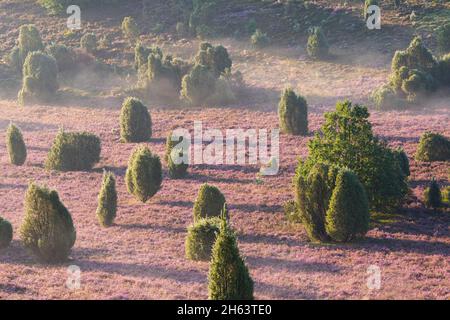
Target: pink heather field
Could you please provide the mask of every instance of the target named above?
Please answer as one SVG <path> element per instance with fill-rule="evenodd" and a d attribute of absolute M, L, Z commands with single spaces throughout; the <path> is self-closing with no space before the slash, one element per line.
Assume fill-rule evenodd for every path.
<path fill-rule="evenodd" d="M 411 7 L 399 12 L 386 4 L 386 16 L 381 30 L 352 34 L 342 25 L 336 26 L 336 34 L 329 25 L 327 35 L 334 58 L 325 61 L 309 59 L 306 49 L 307 35 L 298 36 L 278 21 L 285 11 L 277 5 L 260 4 L 256 1 L 231 2 L 223 9 L 222 18 L 239 17 L 238 12 L 255 12 L 258 25 L 272 39 L 266 48 L 254 48 L 248 39 L 217 31 L 219 35 L 207 40 L 215 45 L 223 44 L 233 61 L 233 70 L 241 72 L 244 80 L 243 97 L 230 104 L 201 106 L 143 98 L 152 119 L 152 135 L 147 143 L 125 143 L 121 141 L 119 119 L 124 98 L 135 95 L 138 76 L 133 68 L 134 50 L 121 32 L 121 22 L 125 16 L 137 15 L 143 43 L 159 45 L 164 51 L 187 60 L 193 58 L 201 41 L 194 36 L 178 38 L 174 26 L 179 18 L 157 14 L 168 9 L 162 1 L 154 1 L 155 11 L 150 26 L 141 26 L 143 19 L 133 1 L 118 8 L 99 9 L 90 7 L 82 17 L 83 29 L 68 36 L 65 14 L 51 15 L 35 1 L 0 1 L 0 57 L 5 57 L 0 62 L 0 216 L 12 224 L 13 238 L 9 246 L 0 249 L 0 300 L 57 299 L 208 299 L 209 261 L 193 261 L 186 258 L 185 247 L 187 227 L 193 223 L 193 208 L 200 186 L 205 183 L 217 186 L 225 196 L 230 217 L 229 224 L 236 234 L 239 251 L 247 266 L 254 283 L 254 298 L 259 300 L 310 299 L 450 299 L 450 213 L 448 206 L 435 211 L 424 204 L 424 192 L 434 177 L 443 190 L 450 185 L 449 161 L 418 162 L 415 157 L 421 135 L 429 130 L 450 138 L 450 95 L 447 87 L 425 100 L 420 106 L 409 104 L 404 109 L 378 110 L 368 98 L 371 92 L 388 81 L 393 52 L 407 47 L 414 34 L 420 31 L 430 48 L 436 51 L 438 45 L 427 28 L 419 28 L 404 16 L 412 11 Z M 310 240 L 302 224 L 288 222 L 282 205 L 295 198 L 292 180 L 299 160 L 308 157 L 308 144 L 324 123 L 324 113 L 335 110 L 335 103 L 346 99 L 368 106 L 373 132 L 390 147 L 403 147 L 410 162 L 409 193 L 402 207 L 391 213 L 371 212 L 370 228 L 364 238 L 347 243 L 317 243 Z M 228 129 L 279 129 L 278 106 L 280 94 L 289 85 L 308 101 L 309 134 L 305 136 L 279 134 L 280 168 L 276 176 L 259 176 L 260 164 L 192 164 L 185 178 L 170 179 L 165 158 L 166 139 L 172 129 L 178 127 L 193 131 L 195 121 L 201 121 L 204 129 L 218 129 L 224 133 Z M 16 43 L 20 25 L 31 23 L 38 28 L 45 43 L 57 42 L 78 49 L 80 36 L 93 31 L 99 40 L 105 34 L 113 34 L 113 41 L 104 48 L 86 56 L 126 70 L 125 74 L 104 75 L 88 68 L 59 77 L 59 91 L 55 101 L 21 105 L 16 99 L 23 80 L 8 67 L 6 56 Z M 76 230 L 76 241 L 66 261 L 54 264 L 42 262 L 24 246 L 19 232 L 25 216 L 24 199 L 30 181 L 54 189 L 70 213 Z M 70 132 L 90 132 L 101 139 L 101 160 L 90 170 L 65 172 L 47 169 L 44 165 L 53 142 L 61 127 Z M 145 145 L 162 159 L 163 179 L 161 189 L 144 204 L 127 191 L 125 175 L 131 153 L 139 145 Z M 115 174 L 118 200 L 116 220 L 110 228 L 101 227 L 95 215 L 104 169 Z M 11 165 L 6 142 L 10 121 L 20 128 L 27 150 L 26 162 L 21 166 Z M 350 10 L 338 1 L 316 1 L 318 8 L 331 8 L 350 23 L 361 18 L 361 3 L 349 1 Z M 70 277 L 69 266 L 77 266 L 80 271 L 79 286 L 75 290 L 66 284 Z M 381 282 L 378 288 L 370 288 L 370 268 L 374 266 L 379 269 Z M 415 2 L 417 14 L 428 15 L 427 7 L 420 0 Z M 225 21 L 217 18 L 210 23 L 218 27 Z M 163 31 L 155 31 L 158 24 L 165 26 Z M 450 6 L 443 4 L 441 9 L 450 12 Z"/>

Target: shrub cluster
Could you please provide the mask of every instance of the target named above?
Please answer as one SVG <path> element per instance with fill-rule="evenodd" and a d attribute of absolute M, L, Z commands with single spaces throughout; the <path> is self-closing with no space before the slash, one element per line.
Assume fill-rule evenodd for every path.
<path fill-rule="evenodd" d="M 93 33 L 88 33 L 84 35 L 83 35 L 80 40 L 80 47 L 85 50 L 89 53 L 95 53 L 97 50 L 98 45 L 97 42 L 97 38 L 95 34 Z"/>
<path fill-rule="evenodd" d="M 200 43 L 199 51 L 195 59 L 196 64 L 205 66 L 217 77 L 224 73 L 226 69 L 231 69 L 232 65 L 232 61 L 229 56 L 228 52 L 226 48 L 220 45 L 214 46 L 207 42 Z"/>
<path fill-rule="evenodd" d="M 13 48 L 10 54 L 9 59 L 9 64 L 19 72 L 21 72 L 24 63 L 29 53 L 36 51 L 40 51 L 44 50 L 44 46 L 42 41 L 38 29 L 33 25 L 22 25 L 19 30 L 18 46 Z"/>
<path fill-rule="evenodd" d="M 259 49 L 266 47 L 270 42 L 270 40 L 266 33 L 262 32 L 260 29 L 256 29 L 251 36 L 250 40 L 252 45 L 256 48 L 260 48 Z"/>
<path fill-rule="evenodd" d="M 60 200 L 57 192 L 31 183 L 28 188 L 25 199 L 25 216 L 20 230 L 20 234 L 23 244 L 41 259 L 46 262 L 61 262 L 66 260 L 76 240 L 76 233 L 71 216 L 69 212 Z"/>
<path fill-rule="evenodd" d="M 306 100 L 301 96 L 296 94 L 292 88 L 288 88 L 284 90 L 279 103 L 278 110 L 280 128 L 282 132 L 297 135 L 308 135 L 308 109 Z"/>
<path fill-rule="evenodd" d="M 51 44 L 47 49 L 48 54 L 51 56 L 55 59 L 57 64 L 58 70 L 60 72 L 73 69 L 75 65 L 75 60 L 76 56 L 73 50 L 63 44 Z"/>
<path fill-rule="evenodd" d="M 211 218 L 204 218 L 200 219 L 196 222 L 188 227 L 187 235 L 185 245 L 186 257 L 191 260 L 198 261 L 205 261 L 210 259 L 211 257 L 212 248 L 220 231 L 221 218 L 217 217 L 213 217 Z"/>
<path fill-rule="evenodd" d="M 112 225 L 116 216 L 117 208 L 117 199 L 116 182 L 114 174 L 112 172 L 108 172 L 104 171 L 102 184 L 100 192 L 98 196 L 98 205 L 96 213 L 99 222 L 102 226 L 107 227 Z"/>
<path fill-rule="evenodd" d="M 208 294 L 210 300 L 254 300 L 253 294 L 254 284 L 249 272 L 248 268 L 245 263 L 239 252 L 235 233 L 229 227 L 225 217 L 222 218 L 220 230 L 212 250 L 212 256 L 209 269 L 208 280 Z"/>
<path fill-rule="evenodd" d="M 120 117 L 120 134 L 122 142 L 143 142 L 147 141 L 151 138 L 152 132 L 152 124 L 151 117 L 147 108 L 138 98 L 128 97 L 124 102 L 122 106 Z"/>
<path fill-rule="evenodd" d="M 450 161 L 450 139 L 438 133 L 429 132 L 425 132 L 421 137 L 417 149 L 415 157 L 418 161 L 432 162 L 435 161 Z"/>
<path fill-rule="evenodd" d="M 166 145 L 166 149 L 165 160 L 168 168 L 168 172 L 170 177 L 175 179 L 179 178 L 183 178 L 186 174 L 189 166 L 188 151 L 186 147 L 183 143 L 183 136 L 178 137 L 178 141 L 173 135 L 173 133 L 170 133 L 167 138 Z"/>
<path fill-rule="evenodd" d="M 101 141 L 97 136 L 86 132 L 65 132 L 64 130 L 60 130 L 55 139 L 49 152 L 45 165 L 47 169 L 62 171 L 78 171 L 89 170 L 100 160 L 101 146 Z"/>
<path fill-rule="evenodd" d="M 214 217 L 220 216 L 225 204 L 225 197 L 217 187 L 205 183 L 201 186 L 199 190 L 198 195 L 195 201 L 193 210 L 194 222 L 198 221 L 202 218 Z"/>
<path fill-rule="evenodd" d="M 6 141 L 7 149 L 9 156 L 11 164 L 15 165 L 20 166 L 24 164 L 27 156 L 27 152 L 26 148 L 21 131 L 18 127 L 11 123 L 8 127 L 6 135 Z"/>
<path fill-rule="evenodd" d="M 148 147 L 142 146 L 138 146 L 133 152 L 129 160 L 125 178 L 128 192 L 144 203 L 156 194 L 161 187 L 162 181 L 162 167 L 160 159 L 157 155 L 152 154 Z"/>
<path fill-rule="evenodd" d="M 56 62 L 54 58 L 39 51 L 28 53 L 23 66 L 23 81 L 22 88 L 18 94 L 18 100 L 21 105 L 38 103 L 41 102 L 48 102 L 54 95 L 58 89 L 57 75 L 58 71 Z"/>
<path fill-rule="evenodd" d="M 327 40 L 322 30 L 323 29 L 319 27 L 315 27 L 311 29 L 310 34 L 308 38 L 307 45 L 307 52 L 310 57 L 314 59 L 326 59 L 329 55 L 329 45 Z"/>
<path fill-rule="evenodd" d="M 406 172 L 403 171 L 397 155 L 373 134 L 371 125 L 368 119 L 369 115 L 366 106 L 354 105 L 348 101 L 336 103 L 336 111 L 325 113 L 325 121 L 320 130 L 309 143 L 309 156 L 305 164 L 310 168 L 316 163 L 328 163 L 353 170 L 365 187 L 371 208 L 378 210 L 390 209 L 399 206 L 404 199 L 408 191 Z"/>
<path fill-rule="evenodd" d="M 0 217 L 0 249 L 4 249 L 4 248 L 8 247 L 12 240 L 13 236 L 13 229 L 11 223 L 6 220 Z"/>
<path fill-rule="evenodd" d="M 331 240 L 339 242 L 347 242 L 364 236 L 369 227 L 369 207 L 365 189 L 354 172 L 347 169 L 316 162 L 311 168 L 300 160 L 294 179 L 294 183 L 296 198 L 295 208 L 298 213 L 292 217 L 299 219 L 304 226 L 310 239 L 314 241 L 326 242 Z"/>
<path fill-rule="evenodd" d="M 433 55 L 425 46 L 421 38 L 416 36 L 412 41 L 407 49 L 402 51 L 396 51 L 392 60 L 391 73 L 388 83 L 375 90 L 370 96 L 378 109 L 397 108 L 403 107 L 408 104 L 405 102 L 414 103 L 419 102 L 428 95 L 434 92 L 440 87 L 450 85 L 450 56 L 445 56 L 438 60 Z"/>
<path fill-rule="evenodd" d="M 124 35 L 132 44 L 136 42 L 139 37 L 139 29 L 137 24 L 133 17 L 125 17 L 122 22 L 122 31 Z"/>

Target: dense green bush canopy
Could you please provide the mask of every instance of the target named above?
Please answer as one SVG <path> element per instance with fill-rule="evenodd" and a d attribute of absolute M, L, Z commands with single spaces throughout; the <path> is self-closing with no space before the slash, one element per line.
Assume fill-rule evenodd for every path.
<path fill-rule="evenodd" d="M 297 135 L 308 135 L 308 108 L 306 100 L 302 96 L 298 95 L 294 92 L 292 88 L 288 88 L 284 90 L 279 103 L 278 110 L 280 128 L 282 132 Z"/>
<path fill-rule="evenodd" d="M 202 218 L 212 217 L 216 216 L 220 216 L 225 203 L 225 197 L 217 187 L 205 183 L 200 187 L 197 198 L 196 198 L 193 209 L 194 221 L 197 221 Z"/>
<path fill-rule="evenodd" d="M 394 152 L 390 149 L 373 134 L 371 125 L 368 119 L 369 115 L 366 106 L 354 105 L 348 101 L 336 103 L 336 111 L 325 113 L 325 121 L 320 130 L 309 143 L 309 156 L 306 163 L 309 168 L 315 163 L 322 162 L 349 168 L 356 174 L 365 187 L 371 208 L 381 210 L 395 207 L 401 204 L 408 191 L 406 177 Z"/>
<path fill-rule="evenodd" d="M 104 171 L 102 184 L 100 192 L 98 196 L 98 205 L 96 213 L 99 222 L 102 226 L 107 227 L 112 225 L 116 216 L 117 208 L 117 201 L 116 180 L 114 175 L 112 172 L 108 172 Z"/>
<path fill-rule="evenodd" d="M 210 260 L 211 256 L 212 248 L 220 231 L 221 218 L 217 217 L 210 218 L 200 219 L 193 224 L 188 227 L 188 231 L 185 244 L 186 257 L 191 260 L 198 261 L 205 261 Z"/>
<path fill-rule="evenodd" d="M 120 134 L 122 142 L 142 142 L 149 141 L 151 137 L 152 133 L 152 122 L 150 114 L 147 107 L 137 98 L 129 97 L 124 102 L 122 106 L 120 117 Z"/>
<path fill-rule="evenodd" d="M 6 141 L 7 149 L 9 156 L 11 164 L 20 166 L 24 164 L 27 156 L 27 152 L 25 144 L 23 138 L 22 134 L 19 128 L 12 123 L 10 123 L 7 130 L 6 137 Z"/>
<path fill-rule="evenodd" d="M 13 230 L 12 226 L 9 221 L 6 220 L 0 217 L 0 249 L 4 249 L 4 248 L 8 247 L 12 240 L 13 236 Z"/>
<path fill-rule="evenodd" d="M 31 183 L 28 188 L 25 198 L 25 216 L 20 230 L 20 234 L 23 244 L 41 259 L 46 262 L 61 262 L 66 260 L 76 240 L 76 234 L 71 215 L 64 205 L 60 200 L 57 192 L 35 184 Z"/>
<path fill-rule="evenodd" d="M 450 139 L 438 133 L 430 132 L 425 132 L 421 137 L 417 149 L 415 157 L 418 161 L 432 162 L 433 161 L 450 161 Z"/>

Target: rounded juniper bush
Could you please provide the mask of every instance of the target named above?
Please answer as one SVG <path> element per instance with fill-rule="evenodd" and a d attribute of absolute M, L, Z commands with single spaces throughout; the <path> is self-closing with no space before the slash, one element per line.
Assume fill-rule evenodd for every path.
<path fill-rule="evenodd" d="M 128 192 L 144 203 L 156 194 L 160 190 L 162 182 L 162 165 L 159 156 L 153 154 L 148 147 L 142 146 L 138 146 L 133 152 L 129 160 L 125 178 Z"/>
<path fill-rule="evenodd" d="M 50 101 L 58 89 L 59 85 L 58 86 L 57 75 L 58 71 L 56 61 L 53 57 L 38 51 L 29 53 L 25 60 L 23 67 L 23 78 L 22 87 L 18 94 L 18 100 L 21 105 L 31 104 Z"/>
<path fill-rule="evenodd" d="M 45 163 L 45 167 L 50 170 L 67 171 L 79 171 L 90 170 L 100 160 L 101 146 L 101 141 L 96 135 L 85 132 L 66 132 L 61 129 L 54 140 Z"/>
<path fill-rule="evenodd" d="M 187 149 L 181 145 L 183 142 L 183 137 L 178 137 L 178 140 L 173 140 L 173 133 L 170 133 L 167 138 L 166 145 L 166 149 L 165 160 L 168 168 L 168 172 L 170 177 L 175 179 L 182 178 L 186 176 L 189 165 L 188 163 L 189 159 L 185 159 L 187 155 Z M 184 162 L 179 163 L 181 159 Z M 184 161 L 187 160 L 187 162 Z"/>
<path fill-rule="evenodd" d="M 26 148 L 21 131 L 18 127 L 11 123 L 8 127 L 6 135 L 6 141 L 7 149 L 9 156 L 11 164 L 15 165 L 20 166 L 24 164 L 27 157 L 27 152 Z"/>
<path fill-rule="evenodd" d="M 368 201 L 365 190 L 358 178 L 353 172 L 343 169 L 337 175 L 335 184 L 326 215 L 326 232 L 334 241 L 341 242 L 348 242 L 365 235 L 369 228 L 369 222 L 370 218 Z"/>
<path fill-rule="evenodd" d="M 25 198 L 25 216 L 20 229 L 20 236 L 25 247 L 31 250 L 37 257 L 46 262 L 53 263 L 61 262 L 66 260 L 76 240 L 76 234 L 71 215 L 64 205 L 60 200 L 57 192 L 41 186 L 31 183 L 28 188 Z"/>
<path fill-rule="evenodd" d="M 296 95 L 292 88 L 286 88 L 281 97 L 278 108 L 278 112 L 279 118 L 280 128 L 282 132 L 297 135 L 308 135 L 308 109 L 306 100 L 300 95 Z"/>
<path fill-rule="evenodd" d="M 0 217 L 0 249 L 4 249 L 4 248 L 8 247 L 12 240 L 13 236 L 13 229 L 11 223 L 6 220 Z"/>
<path fill-rule="evenodd" d="M 188 102 L 194 105 L 205 105 L 209 97 L 215 92 L 216 79 L 214 75 L 206 66 L 201 65 L 197 65 L 193 67 L 190 73 L 184 76 L 182 82 L 181 96 Z"/>
<path fill-rule="evenodd" d="M 442 195 L 438 184 L 435 180 L 434 177 L 425 191 L 424 196 L 424 201 L 425 205 L 429 208 L 437 209 L 441 207 L 442 205 Z"/>
<path fill-rule="evenodd" d="M 44 45 L 41 39 L 38 29 L 33 25 L 29 24 L 27 25 L 22 25 L 19 30 L 18 46 L 14 48 L 11 52 L 10 57 L 10 63 L 18 72 L 22 71 L 22 68 L 27 57 L 29 53 L 37 51 L 44 51 Z"/>
<path fill-rule="evenodd" d="M 450 161 L 450 139 L 438 133 L 429 132 L 425 132 L 421 137 L 417 149 L 415 157 L 418 161 L 432 162 L 435 161 Z"/>
<path fill-rule="evenodd" d="M 208 295 L 210 300 L 254 300 L 253 292 L 254 288 L 254 284 L 249 272 L 248 268 L 239 252 L 235 233 L 229 227 L 224 216 L 222 219 L 219 233 L 213 247 L 208 277 Z"/>
<path fill-rule="evenodd" d="M 116 216 L 117 208 L 117 199 L 116 182 L 114 174 L 112 172 L 108 172 L 104 171 L 102 184 L 100 192 L 98 196 L 98 205 L 96 213 L 99 222 L 102 226 L 107 227 L 112 225 Z"/>
<path fill-rule="evenodd" d="M 404 150 L 402 148 L 398 148 L 394 150 L 393 149 L 394 155 L 395 155 L 400 166 L 400 167 L 405 175 L 409 177 L 410 175 L 410 166 L 408 157 Z"/>
<path fill-rule="evenodd" d="M 211 257 L 212 248 L 220 231 L 221 218 L 217 217 L 210 218 L 205 218 L 200 219 L 193 224 L 188 227 L 186 240 L 185 243 L 185 247 L 186 257 L 191 260 L 198 261 L 205 261 L 210 259 Z"/>
<path fill-rule="evenodd" d="M 194 222 L 202 218 L 212 217 L 216 216 L 220 216 L 225 203 L 225 198 L 224 196 L 217 187 L 205 183 L 201 186 L 199 190 L 198 195 L 195 201 L 193 210 Z"/>
<path fill-rule="evenodd" d="M 151 117 L 146 106 L 137 98 L 130 97 L 124 100 L 122 107 L 120 117 L 120 130 L 121 140 L 124 142 L 142 142 L 149 141 L 152 135 L 152 124 Z"/>

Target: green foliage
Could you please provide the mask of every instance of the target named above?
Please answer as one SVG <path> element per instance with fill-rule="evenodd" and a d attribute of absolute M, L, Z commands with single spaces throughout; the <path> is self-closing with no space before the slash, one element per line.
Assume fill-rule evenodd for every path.
<path fill-rule="evenodd" d="M 369 222 L 370 218 L 368 201 L 364 187 L 353 172 L 344 169 L 339 172 L 336 178 L 335 185 L 326 214 L 326 220 L 325 225 L 327 234 L 335 241 L 340 242 L 348 242 L 365 235 L 369 228 Z"/>
<path fill-rule="evenodd" d="M 402 148 L 398 148 L 394 150 L 393 149 L 394 154 L 396 157 L 401 169 L 405 176 L 409 177 L 410 175 L 410 166 L 408 157 L 404 150 Z"/>
<path fill-rule="evenodd" d="M 321 129 L 309 143 L 309 157 L 306 163 L 307 167 L 312 167 L 314 163 L 319 162 L 330 163 L 342 167 L 347 167 L 356 174 L 365 187 L 371 208 L 383 210 L 395 207 L 401 204 L 408 191 L 406 178 L 393 151 L 387 147 L 385 143 L 381 142 L 373 134 L 371 125 L 368 120 L 369 114 L 366 107 L 358 105 L 353 105 L 348 101 L 336 103 L 336 111 L 325 113 L 325 122 Z"/>
<path fill-rule="evenodd" d="M 100 192 L 98 196 L 98 205 L 96 213 L 99 222 L 102 226 L 107 227 L 112 225 L 116 216 L 117 208 L 117 199 L 116 182 L 114 174 L 112 172 L 108 172 L 104 171 L 102 184 Z"/>
<path fill-rule="evenodd" d="M 21 131 L 18 127 L 11 123 L 10 124 L 7 130 L 6 137 L 6 141 L 7 149 L 9 156 L 11 164 L 15 165 L 20 166 L 24 164 L 27 156 L 27 152 L 26 148 Z"/>
<path fill-rule="evenodd" d="M 141 42 L 137 42 L 135 48 L 134 68 L 137 70 L 145 69 L 141 71 L 145 72 L 147 69 L 148 62 L 150 54 L 152 54 L 157 55 L 162 57 L 163 55 L 162 50 L 158 47 L 148 47 L 144 46 Z"/>
<path fill-rule="evenodd" d="M 313 241 L 325 242 L 330 239 L 325 229 L 325 220 L 327 211 L 334 186 L 338 168 L 321 163 L 315 163 L 311 168 L 306 167 L 304 163 L 300 161 L 296 170 L 296 173 L 293 180 L 296 199 L 296 205 L 298 212 L 298 217 L 293 217 L 299 220 L 304 226 L 309 238 Z"/>
<path fill-rule="evenodd" d="M 73 69 L 75 66 L 75 55 L 72 49 L 62 44 L 51 44 L 47 49 L 48 54 L 52 56 L 56 61 L 58 69 L 58 71 L 63 71 Z"/>
<path fill-rule="evenodd" d="M 200 44 L 199 52 L 195 58 L 196 64 L 202 65 L 208 68 L 217 78 L 228 69 L 232 68 L 232 61 L 229 56 L 228 52 L 226 48 L 220 45 L 214 46 L 207 42 L 204 42 Z"/>
<path fill-rule="evenodd" d="M 183 137 L 181 136 L 176 139 L 178 137 L 172 137 L 173 133 L 170 133 L 167 138 L 166 145 L 166 149 L 165 160 L 167 164 L 168 168 L 169 176 L 175 179 L 182 178 L 186 176 L 189 164 L 184 162 L 186 155 L 183 153 L 188 151 L 186 149 L 183 145 Z M 182 160 L 181 164 L 178 160 Z M 175 138 L 175 140 L 172 139 Z"/>
<path fill-rule="evenodd" d="M 97 38 L 95 34 L 93 33 L 88 33 L 84 35 L 83 35 L 80 40 L 80 46 L 81 48 L 86 50 L 86 52 L 91 53 L 91 54 L 96 52 L 97 50 L 98 45 L 97 42 Z"/>
<path fill-rule="evenodd" d="M 450 206 L 450 186 L 448 186 L 444 188 L 442 194 L 443 202 L 447 204 L 447 206 Z"/>
<path fill-rule="evenodd" d="M 297 135 L 308 135 L 308 109 L 306 100 L 301 96 L 296 94 L 292 88 L 288 88 L 284 90 L 279 103 L 278 110 L 280 128 L 282 132 Z"/>
<path fill-rule="evenodd" d="M 209 285 L 208 283 L 209 300 L 253 300 L 253 281 L 250 275 L 247 267 L 244 261 L 240 255 L 235 234 L 229 227 L 226 220 L 223 217 L 219 234 L 213 247 L 208 277 Z"/>
<path fill-rule="evenodd" d="M 254 33 L 252 35 L 250 39 L 252 45 L 256 48 L 263 48 L 269 45 L 270 41 L 270 40 L 267 34 L 263 32 L 259 29 L 256 29 Z"/>
<path fill-rule="evenodd" d="M 378 110 L 400 109 L 405 106 L 405 104 L 397 94 L 396 90 L 389 85 L 390 84 L 386 84 L 374 90 L 371 95 L 370 99 L 375 105 Z"/>
<path fill-rule="evenodd" d="M 289 222 L 294 223 L 301 223 L 301 219 L 299 215 L 299 210 L 297 206 L 297 203 L 293 200 L 288 200 L 290 201 L 286 201 L 283 205 L 283 210 L 286 218 Z"/>
<path fill-rule="evenodd" d="M 31 183 L 28 188 L 25 198 L 25 216 L 20 230 L 20 234 L 23 244 L 41 259 L 46 262 L 61 262 L 66 260 L 76 240 L 76 233 L 71 216 L 69 212 L 60 200 L 57 192 Z"/>
<path fill-rule="evenodd" d="M 21 71 L 24 63 L 29 53 L 36 51 L 40 51 L 44 50 L 44 46 L 41 39 L 39 32 L 34 25 L 28 24 L 30 25 L 22 25 L 19 30 L 18 46 L 13 49 L 10 54 L 9 59 L 9 64 L 13 67 L 19 72 Z"/>
<path fill-rule="evenodd" d="M 424 195 L 424 201 L 425 205 L 429 208 L 437 209 L 441 207 L 442 207 L 442 197 L 441 192 L 439 186 L 436 181 L 433 178 L 429 185 L 429 187 L 425 190 Z"/>
<path fill-rule="evenodd" d="M 190 103 L 196 105 L 202 105 L 206 104 L 209 97 L 210 97 L 211 93 L 215 92 L 216 79 L 213 73 L 206 67 L 202 65 L 197 65 L 193 67 L 190 73 L 184 76 L 182 82 L 181 96 L 185 99 Z"/>
<path fill-rule="evenodd" d="M 22 89 L 19 91 L 18 98 L 20 105 L 39 103 L 40 102 L 48 102 L 53 97 L 59 86 L 57 80 L 57 73 L 58 71 L 56 62 L 54 58 L 41 52 L 37 51 L 29 54 L 25 60 L 23 67 L 23 82 Z"/>
<path fill-rule="evenodd" d="M 8 247 L 12 240 L 13 236 L 13 229 L 11 223 L 6 220 L 0 217 L 0 249 L 4 249 L 4 248 Z"/>
<path fill-rule="evenodd" d="M 445 53 L 450 52 L 450 23 L 449 23 L 440 27 L 437 31 L 437 41 L 439 49 L 442 53 Z"/>
<path fill-rule="evenodd" d="M 365 17 L 366 21 L 369 16 L 368 8 L 372 5 L 376 5 L 378 6 L 380 5 L 378 0 L 365 0 L 364 7 L 364 19 Z"/>
<path fill-rule="evenodd" d="M 442 85 L 446 86 L 450 86 L 450 53 L 446 55 L 445 55 L 439 60 L 437 70 L 437 76 L 439 80 L 440 80 Z"/>
<path fill-rule="evenodd" d="M 133 17 L 125 17 L 122 22 L 122 31 L 124 35 L 129 41 L 129 42 L 133 44 L 134 43 L 138 40 L 139 36 L 139 28 L 136 22 Z"/>
<path fill-rule="evenodd" d="M 217 187 L 205 183 L 200 187 L 197 198 L 196 198 L 193 209 L 194 222 L 195 222 L 202 218 L 214 217 L 220 216 L 225 203 L 225 198 L 224 196 Z"/>
<path fill-rule="evenodd" d="M 60 171 L 80 171 L 89 170 L 100 160 L 101 146 L 101 141 L 96 135 L 85 132 L 65 132 L 64 130 L 60 130 L 57 135 L 48 154 L 45 164 L 45 168 Z"/>
<path fill-rule="evenodd" d="M 307 52 L 309 56 L 314 59 L 326 59 L 329 55 L 329 45 L 327 40 L 322 30 L 322 28 L 318 27 L 311 28 L 311 32 L 308 38 L 307 45 Z"/>
<path fill-rule="evenodd" d="M 450 139 L 438 133 L 429 132 L 425 132 L 421 137 L 417 149 L 415 157 L 418 161 L 432 162 L 435 161 L 450 161 Z"/>
<path fill-rule="evenodd" d="M 148 147 L 142 146 L 138 146 L 133 152 L 129 160 L 125 178 L 127 188 L 129 193 L 134 195 L 136 198 L 145 203 L 147 201 L 157 193 L 161 187 L 162 181 L 162 167 L 160 159 L 157 155 L 152 154 Z"/>
<path fill-rule="evenodd" d="M 213 246 L 220 231 L 221 218 L 216 217 L 211 218 L 200 219 L 196 222 L 188 227 L 187 235 L 185 243 L 185 247 L 186 255 L 187 259 L 198 261 L 205 261 L 210 259 Z"/>
<path fill-rule="evenodd" d="M 122 142 L 143 142 L 147 141 L 151 138 L 152 132 L 152 124 L 151 117 L 146 106 L 137 98 L 130 97 L 124 100 L 122 107 L 120 117 L 120 134 Z"/>

